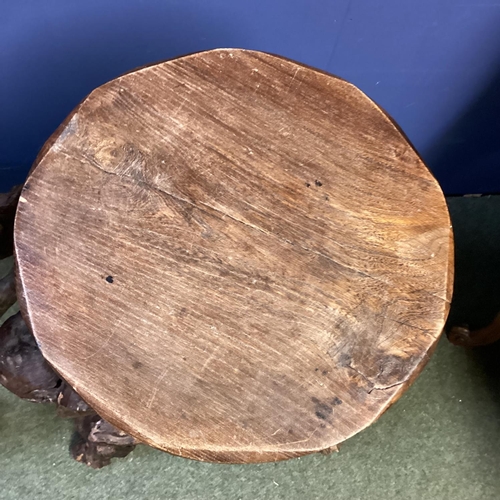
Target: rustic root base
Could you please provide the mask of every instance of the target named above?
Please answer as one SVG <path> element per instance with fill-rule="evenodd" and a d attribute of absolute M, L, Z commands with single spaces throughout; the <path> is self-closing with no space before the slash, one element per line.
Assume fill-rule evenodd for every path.
<path fill-rule="evenodd" d="M 466 326 L 453 327 L 448 334 L 448 339 L 452 344 L 469 348 L 488 345 L 500 340 L 500 314 L 498 314 L 492 323 L 486 327 L 478 330 L 470 331 L 468 327 Z"/>
<path fill-rule="evenodd" d="M 75 419 L 75 435 L 71 445 L 71 454 L 77 460 L 95 468 L 99 468 L 109 464 L 113 457 L 126 457 L 135 447 L 137 441 L 99 417 L 95 412 L 49 365 L 43 356 L 28 326 L 19 312 L 9 318 L 0 328 L 0 383 L 20 398 L 39 403 L 56 403 L 58 416 Z M 0 259 L 10 256 L 13 250 L 13 228 L 15 212 L 22 186 L 16 186 L 8 193 L 0 194 Z M 6 276 L 0 279 L 0 317 L 17 301 L 15 285 L 15 273 L 13 268 Z"/>
<path fill-rule="evenodd" d="M 14 218 L 20 194 L 22 189 L 22 185 L 18 185 L 13 187 L 9 193 L 0 193 L 0 260 L 13 254 L 13 234 Z"/>
<path fill-rule="evenodd" d="M 63 417 L 74 418 L 76 431 L 71 446 L 71 454 L 76 460 L 84 463 L 93 468 L 100 468 L 109 464 L 113 457 L 126 457 L 135 447 L 137 441 L 101 418 L 95 412 L 49 365 L 41 353 L 31 332 L 19 312 L 8 319 L 0 328 L 0 382 L 9 390 L 21 398 L 38 403 L 57 403 L 57 413 Z"/>
<path fill-rule="evenodd" d="M 12 269 L 7 275 L 0 279 L 0 316 L 2 316 L 17 300 L 15 288 L 15 276 L 14 269 Z"/>
<path fill-rule="evenodd" d="M 340 450 L 340 445 L 336 445 L 329 448 L 327 448 L 321 451 L 320 453 L 324 455 L 329 455 L 333 453 L 338 453 Z"/>
<path fill-rule="evenodd" d="M 96 469 L 110 464 L 111 459 L 117 457 L 125 457 L 133 450 L 138 442 L 133 438 L 115 427 L 97 415 L 87 415 L 89 416 L 77 417 L 75 421 L 76 432 L 71 445 L 71 453 L 74 459 Z"/>
<path fill-rule="evenodd" d="M 21 398 L 34 402 L 56 402 L 63 385 L 62 381 L 45 360 L 26 324 L 18 312 L 6 321 L 0 328 L 0 382 L 9 390 Z"/>

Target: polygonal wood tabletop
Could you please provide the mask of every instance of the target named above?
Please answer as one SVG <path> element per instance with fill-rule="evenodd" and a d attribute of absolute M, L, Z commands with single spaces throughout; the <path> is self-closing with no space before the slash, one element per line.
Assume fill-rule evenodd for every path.
<path fill-rule="evenodd" d="M 423 367 L 443 328 L 451 296 L 453 248 L 447 205 L 437 183 L 395 123 L 356 87 L 340 79 L 283 58 L 253 51 L 224 49 L 195 54 L 134 71 L 97 88 L 73 112 L 44 147 L 23 190 L 16 219 L 15 244 L 22 309 L 47 360 L 103 417 L 146 443 L 186 458 L 226 462 L 256 462 L 285 459 L 333 447 L 373 422 L 398 397 Z"/>

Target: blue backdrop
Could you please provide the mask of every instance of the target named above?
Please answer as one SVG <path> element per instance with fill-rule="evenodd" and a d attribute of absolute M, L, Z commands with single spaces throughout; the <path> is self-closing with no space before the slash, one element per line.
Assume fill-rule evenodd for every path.
<path fill-rule="evenodd" d="M 388 111 L 408 135 L 448 194 L 500 192 L 500 3 L 496 0 L 124 0 L 0 0 L 0 192 L 22 181 L 42 144 L 77 103 L 95 87 L 135 67 L 192 52 L 218 47 L 244 47 L 276 53 L 334 73 L 354 83 Z"/>

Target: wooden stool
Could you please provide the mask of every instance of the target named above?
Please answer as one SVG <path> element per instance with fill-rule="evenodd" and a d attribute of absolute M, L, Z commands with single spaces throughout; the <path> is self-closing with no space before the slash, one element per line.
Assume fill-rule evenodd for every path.
<path fill-rule="evenodd" d="M 453 255 L 452 232 L 445 200 L 437 183 L 393 120 L 358 89 L 341 79 L 277 56 L 245 50 L 213 50 L 143 68 L 111 81 L 91 93 L 64 122 L 42 150 L 21 194 L 15 225 L 15 247 L 22 312 L 48 362 L 103 417 L 142 442 L 183 457 L 218 462 L 260 462 L 285 459 L 332 448 L 372 423 L 400 396 L 424 366 L 442 331 L 451 296 Z"/>

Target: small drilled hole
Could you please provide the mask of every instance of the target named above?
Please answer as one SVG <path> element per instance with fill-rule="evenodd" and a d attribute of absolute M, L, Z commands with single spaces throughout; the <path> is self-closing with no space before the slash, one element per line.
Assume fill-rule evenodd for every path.
<path fill-rule="evenodd" d="M 108 276 L 104 279 L 109 283 L 113 283 L 114 280 L 112 276 Z"/>

